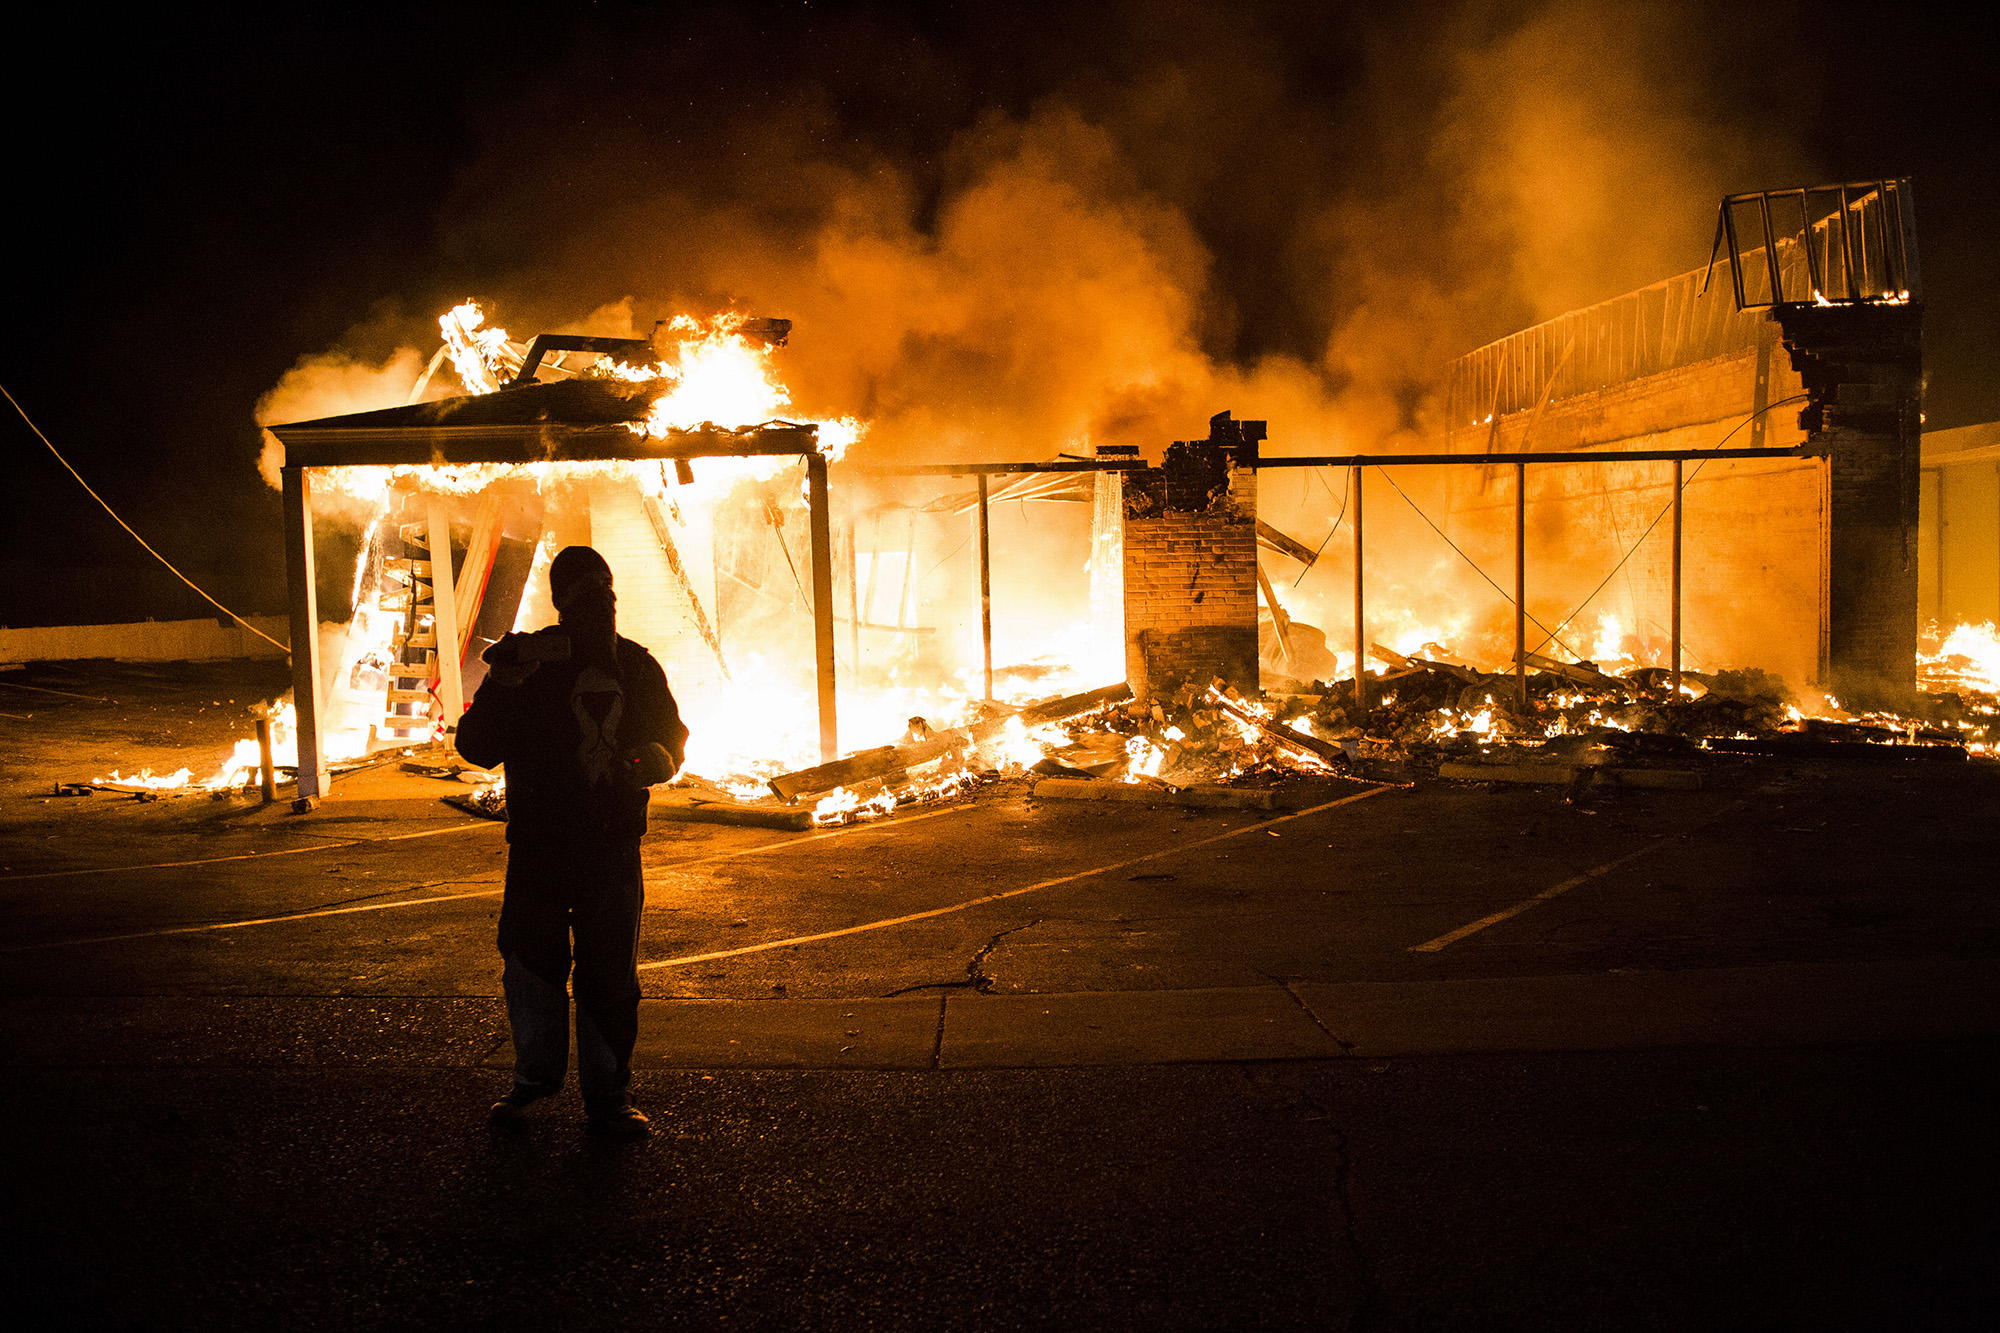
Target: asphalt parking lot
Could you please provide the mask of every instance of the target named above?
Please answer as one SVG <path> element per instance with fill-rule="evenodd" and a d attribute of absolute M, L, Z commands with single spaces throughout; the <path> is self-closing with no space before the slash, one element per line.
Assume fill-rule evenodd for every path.
<path fill-rule="evenodd" d="M 633 1149 L 588 1141 L 573 1103 L 550 1106 L 525 1135 L 494 1139 L 482 1119 L 510 1061 L 492 938 L 505 851 L 500 828 L 441 803 L 438 782 L 391 773 L 358 776 L 305 816 L 243 800 L 52 796 L 107 748 L 151 762 L 228 737 L 259 678 L 81 665 L 5 679 L 81 697 L 38 696 L 0 740 L 0 1002 L 11 1153 L 8 1282 L 55 1323 L 424 1326 L 539 1321 L 585 1326 L 1408 1327 L 1966 1326 L 1991 1320 L 1996 1262 L 1995 1040 L 2000 767 L 1982 763 L 1897 769 L 1731 759 L 1699 791 L 1598 793 L 1430 782 L 1409 789 L 1330 781 L 1283 813 L 1040 801 L 1019 781 L 883 822 L 805 834 L 660 822 L 649 835 L 638 1094 L 660 1131 Z"/>

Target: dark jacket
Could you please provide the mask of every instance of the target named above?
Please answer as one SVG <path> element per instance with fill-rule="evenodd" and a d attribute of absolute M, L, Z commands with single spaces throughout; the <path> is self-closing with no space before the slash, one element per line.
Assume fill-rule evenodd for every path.
<path fill-rule="evenodd" d="M 572 659 L 541 662 L 521 685 L 508 687 L 490 673 L 462 718 L 455 738 L 459 754 L 486 769 L 505 765 L 509 842 L 563 843 L 639 837 L 646 829 L 647 788 L 637 784 L 629 758 L 635 748 L 650 741 L 665 748 L 679 767 L 688 733 L 660 665 L 644 647 L 622 636 L 616 640 L 617 674 Z M 535 637 L 565 634 L 559 626 L 541 630 Z"/>

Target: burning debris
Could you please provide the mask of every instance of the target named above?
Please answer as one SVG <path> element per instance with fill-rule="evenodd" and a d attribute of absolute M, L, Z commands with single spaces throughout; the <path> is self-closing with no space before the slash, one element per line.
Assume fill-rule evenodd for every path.
<path fill-rule="evenodd" d="M 1314 567 L 1322 550 L 1256 517 L 1263 423 L 1215 415 L 1208 440 L 1173 442 L 1161 467 L 1088 455 L 1049 466 L 1102 469 L 1091 477 L 1003 485 L 1007 498 L 1090 502 L 1091 622 L 1035 628 L 1053 659 L 994 671 L 987 546 L 991 472 L 1040 464 L 977 464 L 978 491 L 920 505 L 878 476 L 847 502 L 843 546 L 831 540 L 825 467 L 863 430 L 855 421 L 784 422 L 792 401 L 770 358 L 790 324 L 731 315 L 666 323 L 650 339 L 548 334 L 517 343 L 468 301 L 440 319 L 443 343 L 402 407 L 284 426 L 288 475 L 311 475 L 316 502 L 361 520 L 349 623 L 320 627 L 321 689 L 307 729 L 324 759 L 358 764 L 422 752 L 422 776 L 466 780 L 450 763 L 449 731 L 484 675 L 483 648 L 554 619 L 544 584 L 554 550 L 580 541 L 615 551 L 628 601 L 620 629 L 656 650 L 691 716 L 728 720 L 696 729 L 683 773 L 659 795 L 672 816 L 789 826 L 870 819 L 1016 776 L 1053 795 L 1122 788 L 1153 793 L 1270 791 L 1308 778 L 1408 782 L 1434 775 L 1544 781 L 1589 771 L 1594 780 L 1673 785 L 1666 776 L 1723 753 L 1961 759 L 1992 752 L 2000 661 L 1991 627 L 1959 626 L 1922 659 L 1922 693 L 1907 714 L 1845 714 L 1831 698 L 1796 698 L 1777 677 L 1752 669 L 1673 673 L 1622 655 L 1624 638 L 1610 617 L 1589 661 L 1525 654 L 1498 672 L 1442 647 L 1462 626 L 1368 646 L 1374 667 L 1328 647 L 1326 634 L 1283 608 L 1260 553 Z M 246 740 L 210 780 L 182 772 L 106 780 L 134 790 L 237 790 L 257 780 L 260 747 Z M 976 540 L 956 596 L 980 608 L 981 627 L 926 612 L 923 582 L 949 561 Z M 407 439 L 443 439 L 448 425 L 515 442 L 452 464 L 436 442 L 410 454 Z M 273 710 L 270 764 L 281 772 L 300 764 L 290 705 Z M 839 755 L 831 723 L 836 650 L 843 730 L 883 743 Z M 504 818 L 504 781 L 452 798 L 475 813 Z M 419 402 L 447 363 L 468 394 L 442 403 Z M 975 531 L 925 547 L 922 529 L 971 516 Z M 590 440 L 571 456 L 548 443 L 555 428 Z M 1359 465 L 1350 491 L 1359 589 Z M 369 454 L 371 434 L 397 436 L 399 453 Z M 845 562 L 845 598 L 834 596 L 833 571 Z M 856 518 L 872 532 L 864 566 Z"/>

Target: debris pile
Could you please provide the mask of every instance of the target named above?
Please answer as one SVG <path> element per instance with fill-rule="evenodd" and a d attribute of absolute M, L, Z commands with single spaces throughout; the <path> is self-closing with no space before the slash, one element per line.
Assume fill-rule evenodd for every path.
<path fill-rule="evenodd" d="M 859 822 L 918 806 L 954 800 L 1007 777 L 1030 779 L 1037 797 L 1157 801 L 1271 809 L 1293 791 L 1332 779 L 1406 784 L 1422 778 L 1663 788 L 1699 787 L 1702 770 L 1724 754 L 1871 762 L 1957 762 L 1994 755 L 2000 736 L 2000 638 L 1988 624 L 1932 636 L 1918 665 L 1920 692 L 1906 714 L 1844 712 L 1830 698 L 1798 699 L 1779 678 L 1755 669 L 1683 673 L 1679 690 L 1665 669 L 1642 667 L 1614 674 L 1590 662 L 1563 662 L 1530 654 L 1525 675 L 1481 671 L 1433 644 L 1425 658 L 1372 646 L 1383 671 L 1368 676 L 1365 706 L 1357 707 L 1351 677 L 1252 698 L 1219 679 L 1186 682 L 1149 700 L 1136 700 L 1125 683 L 1015 706 L 974 702 L 960 725 L 942 728 L 912 716 L 898 741 L 762 780 L 715 780 L 686 773 L 654 790 L 656 818 L 794 829 Z M 498 775 L 407 749 L 369 762 L 403 759 L 402 771 L 474 787 L 443 798 L 473 814 L 505 819 L 505 787 Z M 158 789 L 100 782 L 59 786 L 60 796 L 112 790 L 149 797 Z"/>

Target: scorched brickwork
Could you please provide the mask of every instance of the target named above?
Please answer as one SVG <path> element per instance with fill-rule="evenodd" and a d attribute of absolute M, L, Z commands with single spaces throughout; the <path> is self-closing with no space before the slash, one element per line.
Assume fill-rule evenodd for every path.
<path fill-rule="evenodd" d="M 1125 475 L 1124 592 L 1127 677 L 1137 698 L 1168 694 L 1185 682 L 1201 684 L 1218 675 L 1246 693 L 1257 689 L 1256 447 L 1263 434 L 1263 422 L 1235 422 L 1226 411 L 1212 419 L 1209 439 L 1173 443 L 1162 466 Z"/>

